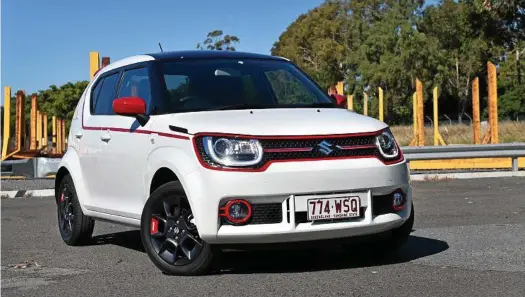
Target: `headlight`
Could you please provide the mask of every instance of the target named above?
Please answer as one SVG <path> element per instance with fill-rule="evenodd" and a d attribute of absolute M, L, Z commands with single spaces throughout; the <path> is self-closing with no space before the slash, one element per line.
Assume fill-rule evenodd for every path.
<path fill-rule="evenodd" d="M 205 152 L 211 159 L 214 162 L 224 166 L 251 166 L 261 162 L 263 155 L 263 150 L 258 140 L 240 139 L 234 139 L 222 137 L 215 137 L 207 136 L 203 138 L 203 144 Z"/>
<path fill-rule="evenodd" d="M 396 158 L 399 156 L 399 149 L 393 136 L 389 130 L 386 130 L 376 137 L 376 144 L 382 156 L 389 159 Z"/>

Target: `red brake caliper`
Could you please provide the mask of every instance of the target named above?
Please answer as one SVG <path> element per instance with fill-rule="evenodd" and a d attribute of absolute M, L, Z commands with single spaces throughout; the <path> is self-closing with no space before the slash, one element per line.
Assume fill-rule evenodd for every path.
<path fill-rule="evenodd" d="M 154 218 L 152 218 L 151 221 L 150 234 L 152 234 L 152 235 L 157 233 L 158 231 L 158 220 Z"/>
<path fill-rule="evenodd" d="M 64 202 L 65 198 L 64 197 L 64 193 L 61 194 L 60 202 Z"/>

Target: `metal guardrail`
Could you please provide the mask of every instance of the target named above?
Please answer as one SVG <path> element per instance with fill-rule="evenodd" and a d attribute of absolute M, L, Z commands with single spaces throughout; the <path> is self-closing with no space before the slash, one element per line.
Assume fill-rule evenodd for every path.
<path fill-rule="evenodd" d="M 512 158 L 512 171 L 519 171 L 518 160 L 519 157 L 525 157 L 525 143 L 505 143 L 503 144 L 469 145 L 426 146 L 410 146 L 401 148 L 407 161 L 430 160 L 462 159 L 481 158 Z M 60 159 L 58 158 L 36 158 L 24 160 L 11 160 L 2 162 L 2 177 L 16 176 L 28 178 L 43 178 L 51 176 L 56 173 Z"/>
<path fill-rule="evenodd" d="M 426 146 L 419 146 L 401 147 L 407 161 L 424 160 L 464 159 L 475 158 L 512 158 L 512 171 L 519 171 L 518 162 L 518 157 L 525 157 L 525 143 L 506 143 L 502 144 L 469 145 Z"/>

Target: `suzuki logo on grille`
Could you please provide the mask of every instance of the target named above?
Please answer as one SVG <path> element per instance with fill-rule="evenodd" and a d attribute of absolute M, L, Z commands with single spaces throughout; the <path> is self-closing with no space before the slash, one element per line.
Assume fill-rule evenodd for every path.
<path fill-rule="evenodd" d="M 322 141 L 322 142 L 318 144 L 319 150 L 322 153 L 326 155 L 329 155 L 332 151 L 333 153 L 333 149 L 331 149 L 332 145 L 332 144 L 326 141 Z"/>

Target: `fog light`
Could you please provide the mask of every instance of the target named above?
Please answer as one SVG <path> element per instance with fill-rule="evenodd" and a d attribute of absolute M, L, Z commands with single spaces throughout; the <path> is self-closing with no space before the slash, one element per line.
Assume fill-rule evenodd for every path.
<path fill-rule="evenodd" d="M 392 195 L 393 200 L 392 201 L 392 207 L 395 211 L 399 211 L 403 209 L 406 201 L 406 199 L 405 195 L 402 190 L 398 189 Z"/>
<path fill-rule="evenodd" d="M 228 201 L 226 205 L 220 209 L 221 211 L 220 216 L 224 217 L 230 222 L 234 224 L 242 224 L 247 222 L 251 218 L 252 212 L 251 205 L 247 201 L 243 200 L 232 200 Z"/>

